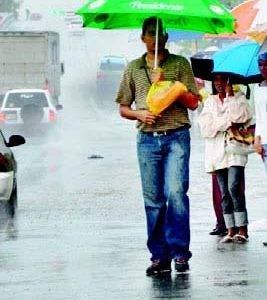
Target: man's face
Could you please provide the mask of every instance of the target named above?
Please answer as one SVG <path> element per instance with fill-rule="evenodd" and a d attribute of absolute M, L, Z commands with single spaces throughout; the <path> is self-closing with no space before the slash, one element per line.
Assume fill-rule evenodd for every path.
<path fill-rule="evenodd" d="M 259 60 L 258 64 L 259 66 L 260 71 L 262 75 L 264 78 L 265 79 L 267 79 L 267 60 Z"/>
<path fill-rule="evenodd" d="M 147 27 L 147 28 L 144 35 L 142 35 L 142 40 L 146 45 L 147 51 L 150 52 L 155 52 L 156 42 L 156 26 L 152 24 Z M 161 51 L 165 49 L 165 45 L 167 41 L 167 36 L 163 33 L 162 29 L 159 29 L 158 36 L 158 50 Z"/>

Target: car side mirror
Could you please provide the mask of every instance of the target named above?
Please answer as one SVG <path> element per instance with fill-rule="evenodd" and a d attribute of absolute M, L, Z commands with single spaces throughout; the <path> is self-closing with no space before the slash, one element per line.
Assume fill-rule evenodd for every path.
<path fill-rule="evenodd" d="M 63 106 L 61 104 L 57 104 L 56 106 L 56 110 L 62 110 L 63 108 Z"/>
<path fill-rule="evenodd" d="M 25 140 L 23 136 L 19 135 L 11 135 L 9 139 L 9 142 L 7 143 L 7 147 L 12 147 L 21 145 L 25 143 Z"/>

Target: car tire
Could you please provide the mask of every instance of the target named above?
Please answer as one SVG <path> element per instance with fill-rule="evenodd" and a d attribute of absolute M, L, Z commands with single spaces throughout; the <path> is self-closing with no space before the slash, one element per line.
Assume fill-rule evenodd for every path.
<path fill-rule="evenodd" d="M 6 205 L 7 213 L 8 215 L 13 218 L 15 215 L 15 213 L 17 205 L 17 187 L 15 187 L 12 192 L 10 198 L 8 202 L 7 200 L 7 207 Z"/>

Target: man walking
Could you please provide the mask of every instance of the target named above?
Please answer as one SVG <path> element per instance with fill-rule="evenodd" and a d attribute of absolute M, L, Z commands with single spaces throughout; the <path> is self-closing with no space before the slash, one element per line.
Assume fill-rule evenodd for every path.
<path fill-rule="evenodd" d="M 190 237 L 189 210 L 189 199 L 187 194 L 189 182 L 190 135 L 189 131 L 190 125 L 187 108 L 196 109 L 198 104 L 198 97 L 193 75 L 190 65 L 184 57 L 171 54 L 164 48 L 169 36 L 164 32 L 162 21 L 158 18 L 158 64 L 164 73 L 164 80 L 180 81 L 187 87 L 188 91 L 158 117 L 149 112 L 146 103 L 146 96 L 153 80 L 153 68 L 155 57 L 157 17 L 152 17 L 144 20 L 141 39 L 145 43 L 147 51 L 142 57 L 131 62 L 126 69 L 121 82 L 116 101 L 120 104 L 119 110 L 121 116 L 130 120 L 137 120 L 137 152 L 141 176 L 142 187 L 147 223 L 147 245 L 151 255 L 152 264 L 146 271 L 147 275 L 155 275 L 171 271 L 171 262 L 174 258 L 175 268 L 178 272 L 183 272 L 189 269 L 188 261 L 192 255 L 189 249 Z"/>

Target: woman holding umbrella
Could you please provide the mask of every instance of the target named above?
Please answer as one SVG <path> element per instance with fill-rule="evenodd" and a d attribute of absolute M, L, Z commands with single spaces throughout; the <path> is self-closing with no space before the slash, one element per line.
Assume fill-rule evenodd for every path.
<path fill-rule="evenodd" d="M 224 141 L 225 131 L 234 123 L 246 123 L 251 117 L 251 112 L 247 101 L 243 93 L 239 92 L 234 95 L 232 87 L 229 83 L 229 78 L 225 75 L 217 73 L 214 77 L 213 82 L 216 90 L 218 94 L 210 96 L 205 102 L 203 110 L 199 117 L 199 122 L 202 136 L 204 137 L 206 142 L 205 157 L 205 164 L 206 172 L 211 173 L 215 172 L 219 185 L 222 197 L 222 205 L 224 218 L 228 233 L 222 240 L 222 242 L 231 242 L 235 241 L 241 243 L 245 243 L 248 238 L 247 226 L 248 222 L 245 198 L 245 193 L 243 188 L 244 176 L 244 171 L 247 161 L 247 155 L 232 154 L 225 151 L 225 139 Z"/>

